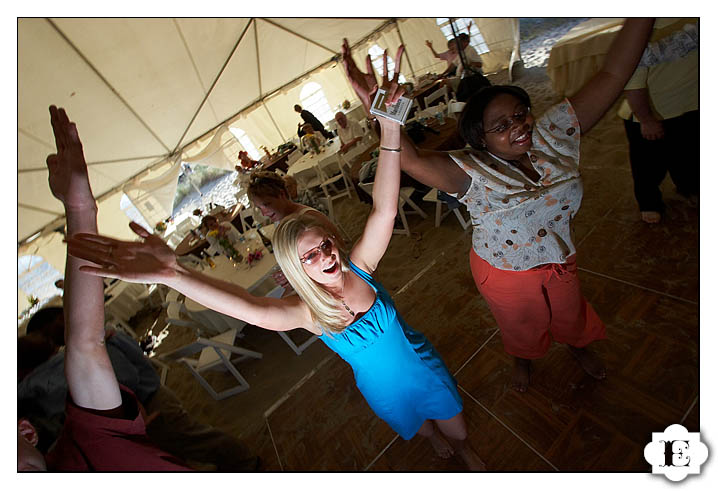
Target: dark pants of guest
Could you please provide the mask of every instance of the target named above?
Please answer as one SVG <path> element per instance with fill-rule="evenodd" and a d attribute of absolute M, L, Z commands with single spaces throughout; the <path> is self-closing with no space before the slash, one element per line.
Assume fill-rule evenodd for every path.
<path fill-rule="evenodd" d="M 700 145 L 699 122 L 699 111 L 695 110 L 684 114 L 678 117 L 664 120 L 663 124 L 665 137 L 658 140 L 646 140 L 641 134 L 640 123 L 624 120 L 629 146 L 630 160 L 634 183 L 634 192 L 641 211 L 652 211 L 663 212 L 664 206 L 659 186 L 668 171 L 680 195 L 696 197 L 699 193 L 699 157 Z"/>
<path fill-rule="evenodd" d="M 148 416 L 159 410 L 159 415 L 147 425 L 146 432 L 151 441 L 160 448 L 184 460 L 189 464 L 213 464 L 219 472 L 253 471 L 257 469 L 259 458 L 251 454 L 246 445 L 236 438 L 211 426 L 199 423 L 188 414 L 180 401 L 171 390 L 161 385 L 157 392 L 152 396 L 145 406 Z"/>

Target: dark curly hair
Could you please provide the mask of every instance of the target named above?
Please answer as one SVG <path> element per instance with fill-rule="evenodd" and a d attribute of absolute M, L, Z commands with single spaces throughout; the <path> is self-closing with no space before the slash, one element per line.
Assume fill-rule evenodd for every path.
<path fill-rule="evenodd" d="M 527 92 L 520 87 L 507 85 L 493 85 L 481 89 L 469 98 L 459 118 L 459 131 L 461 136 L 471 147 L 481 150 L 485 149 L 484 138 L 483 115 L 490 102 L 496 97 L 501 94 L 508 94 L 514 96 L 521 102 L 530 108 L 531 105 L 530 98 Z"/>
<path fill-rule="evenodd" d="M 270 171 L 255 171 L 250 175 L 248 188 L 247 191 L 250 198 L 261 196 L 279 197 L 283 191 L 287 197 L 289 194 L 285 180 L 280 176 L 274 172 Z"/>

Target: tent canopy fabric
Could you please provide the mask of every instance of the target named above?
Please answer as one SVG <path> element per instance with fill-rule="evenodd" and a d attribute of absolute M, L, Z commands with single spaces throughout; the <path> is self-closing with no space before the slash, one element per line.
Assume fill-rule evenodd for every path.
<path fill-rule="evenodd" d="M 82 136 L 92 189 L 99 202 L 99 232 L 123 238 L 134 238 L 118 205 L 124 190 L 135 201 L 144 181 L 173 176 L 178 157 L 187 162 L 196 156 L 206 164 L 229 168 L 228 160 L 242 147 L 226 128 L 240 128 L 257 147 L 274 148 L 295 136 L 298 117 L 292 107 L 300 101 L 301 88 L 309 81 L 319 83 L 333 112 L 344 100 L 357 101 L 344 73 L 340 57 L 342 38 L 348 38 L 360 67 L 369 48 L 375 44 L 393 55 L 401 41 L 407 46 L 402 71 L 409 79 L 430 72 L 442 72 L 446 63 L 433 57 L 424 40 L 431 40 L 438 49 L 447 42 L 433 18 L 405 19 L 357 18 L 19 18 L 18 23 L 18 244 L 39 232 L 48 233 L 64 223 L 62 205 L 49 191 L 44 158 L 55 149 L 47 108 L 50 104 L 65 107 Z M 518 19 L 473 19 L 491 51 L 483 55 L 486 72 L 507 68 L 512 50 L 518 50 Z M 217 153 L 205 147 L 213 142 L 222 146 L 223 158 L 206 158 Z"/>

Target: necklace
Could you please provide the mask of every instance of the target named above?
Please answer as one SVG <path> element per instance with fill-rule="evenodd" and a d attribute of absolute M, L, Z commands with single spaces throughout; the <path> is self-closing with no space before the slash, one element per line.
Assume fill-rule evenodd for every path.
<path fill-rule="evenodd" d="M 350 308 L 344 301 L 343 296 L 344 298 L 344 290 L 346 278 L 343 274 L 342 293 L 340 299 L 341 302 L 345 309 L 349 312 L 352 317 L 355 317 L 355 312 L 352 310 Z"/>

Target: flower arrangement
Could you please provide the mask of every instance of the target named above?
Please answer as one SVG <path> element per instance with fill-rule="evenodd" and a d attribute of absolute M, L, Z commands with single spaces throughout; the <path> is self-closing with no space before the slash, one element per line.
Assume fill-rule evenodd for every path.
<path fill-rule="evenodd" d="M 155 229 L 156 231 L 161 233 L 165 231 L 166 231 L 166 226 L 165 222 L 161 221 L 156 224 Z"/>
<path fill-rule="evenodd" d="M 251 252 L 248 256 L 247 261 L 250 266 L 255 262 L 260 261 L 263 256 L 263 251 L 260 249 L 258 249 L 253 252 Z"/>
<path fill-rule="evenodd" d="M 351 105 L 349 101 L 345 99 L 342 104 L 343 109 L 349 109 Z"/>

